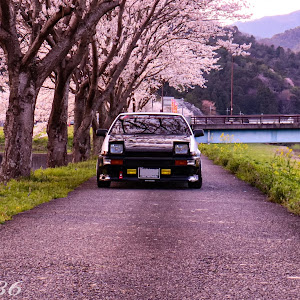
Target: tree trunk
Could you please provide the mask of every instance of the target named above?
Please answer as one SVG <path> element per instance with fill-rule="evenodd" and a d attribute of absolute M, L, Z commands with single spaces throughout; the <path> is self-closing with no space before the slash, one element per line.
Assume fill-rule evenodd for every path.
<path fill-rule="evenodd" d="M 74 120 L 74 129 L 73 146 L 72 161 L 74 162 L 78 162 L 83 161 L 88 159 L 90 155 L 90 133 L 89 129 L 84 131 L 79 134 L 79 129 L 81 124 L 82 124 L 84 117 L 86 99 L 87 97 L 86 90 L 79 92 L 79 94 L 75 97 Z"/>
<path fill-rule="evenodd" d="M 68 127 L 67 123 L 68 115 L 68 103 L 69 83 L 70 79 L 64 76 L 64 70 L 60 68 L 57 73 L 55 93 L 50 116 L 48 123 L 47 129 L 48 139 L 48 143 L 47 166 L 50 167 L 64 166 L 68 164 L 67 150 L 68 138 Z"/>
<path fill-rule="evenodd" d="M 93 119 L 92 123 L 93 135 L 93 152 L 92 152 L 95 156 L 99 154 L 100 153 L 103 141 L 104 140 L 103 137 L 100 137 L 96 135 L 96 130 L 100 128 L 99 124 L 97 120 L 96 115 Z"/>
<path fill-rule="evenodd" d="M 73 145 L 73 162 L 78 162 L 87 160 L 90 156 L 91 149 L 90 138 L 90 117 L 85 117 L 81 123 L 86 125 L 81 125 L 80 127 L 74 136 Z M 86 124 L 89 123 L 89 125 Z"/>
<path fill-rule="evenodd" d="M 32 157 L 32 138 L 34 122 L 34 111 L 38 90 L 35 85 L 35 81 L 29 72 L 16 72 L 15 75 L 10 77 L 10 91 L 9 104 L 6 116 L 6 120 L 4 129 L 5 139 L 5 150 L 1 166 L 1 180 L 6 181 L 12 178 L 16 178 L 22 176 L 30 176 Z"/>
<path fill-rule="evenodd" d="M 78 162 L 87 160 L 90 156 L 91 148 L 90 133 L 90 129 L 92 124 L 92 120 L 94 116 L 93 102 L 96 93 L 98 80 L 98 58 L 97 45 L 94 39 L 92 42 L 92 51 L 93 55 L 92 58 L 93 64 L 91 77 L 90 81 L 87 86 L 83 84 L 76 96 L 75 107 L 76 127 L 76 131 L 74 131 L 73 146 L 73 162 Z M 86 88 L 90 88 L 87 94 Z"/>

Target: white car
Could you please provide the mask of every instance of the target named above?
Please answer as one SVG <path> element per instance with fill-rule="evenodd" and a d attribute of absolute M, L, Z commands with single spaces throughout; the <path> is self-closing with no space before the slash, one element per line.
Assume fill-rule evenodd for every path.
<path fill-rule="evenodd" d="M 128 181 L 157 182 L 187 182 L 190 188 L 201 188 L 202 184 L 201 163 L 200 153 L 195 137 L 204 135 L 203 130 L 196 130 L 193 132 L 187 121 L 181 114 L 167 113 L 121 113 L 114 121 L 109 129 L 97 129 L 97 135 L 105 137 L 102 148 L 97 161 L 97 181 L 98 187 L 109 187 L 112 181 L 117 181 L 121 182 Z"/>

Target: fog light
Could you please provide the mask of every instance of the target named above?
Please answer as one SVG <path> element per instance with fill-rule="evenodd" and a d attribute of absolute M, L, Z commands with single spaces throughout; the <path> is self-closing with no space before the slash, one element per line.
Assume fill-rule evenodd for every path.
<path fill-rule="evenodd" d="M 161 169 L 161 175 L 171 175 L 171 169 Z"/>
<path fill-rule="evenodd" d="M 127 169 L 127 174 L 130 175 L 136 175 L 137 174 L 137 170 L 135 169 Z"/>

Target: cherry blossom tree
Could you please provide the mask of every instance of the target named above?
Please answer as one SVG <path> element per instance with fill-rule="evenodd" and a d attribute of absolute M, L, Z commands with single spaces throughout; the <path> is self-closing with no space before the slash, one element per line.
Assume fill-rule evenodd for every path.
<path fill-rule="evenodd" d="M 102 71 L 98 73 L 97 91 L 93 93 L 94 97 L 87 101 L 81 123 L 74 137 L 73 157 L 75 161 L 87 159 L 88 148 L 84 145 L 96 111 L 100 110 L 100 125 L 104 127 L 108 126 L 117 114 L 128 107 L 128 100 L 135 99 L 137 94 L 143 90 L 152 91 L 158 87 L 158 83 L 163 79 L 169 81 L 171 85 L 178 87 L 186 87 L 197 84 L 203 84 L 203 72 L 208 72 L 216 62 L 214 55 L 215 48 L 208 45 L 208 39 L 222 33 L 221 26 L 215 21 L 222 19 L 238 17 L 238 11 L 244 5 L 239 1 L 222 1 L 218 0 L 202 1 L 177 1 L 157 0 L 152 2 L 146 1 L 131 1 L 127 0 L 121 15 L 112 15 L 110 20 L 102 19 L 96 32 L 101 36 L 107 35 L 107 39 L 101 39 L 98 48 L 102 50 L 98 53 L 99 67 Z M 145 81 L 150 87 L 145 89 Z"/>
<path fill-rule="evenodd" d="M 48 151 L 48 161 L 51 166 L 65 164 L 66 154 L 66 114 L 68 106 L 69 89 L 75 92 L 75 104 L 74 115 L 75 121 L 74 150 L 73 157 L 76 162 L 89 157 L 89 147 L 90 125 L 99 126 L 95 118 L 96 112 L 100 111 L 100 124 L 106 127 L 117 114 L 129 106 L 130 101 L 138 101 L 137 107 L 141 108 L 164 79 L 177 88 L 182 88 L 204 83 L 202 74 L 215 67 L 214 48 L 208 44 L 209 38 L 221 34 L 222 30 L 218 21 L 242 16 L 240 10 L 246 3 L 235 0 L 153 0 L 119 0 L 61 1 L 55 0 L 15 1 L 3 0 L 0 5 L 0 45 L 5 52 L 10 84 L 10 96 L 5 128 L 6 142 L 5 156 L 2 167 L 2 178 L 6 179 L 29 174 L 33 121 L 37 96 L 44 81 L 51 75 L 55 80 L 55 91 L 47 130 L 49 138 Z"/>
<path fill-rule="evenodd" d="M 68 1 L 60 0 L 29 1 L 25 0 L 16 1 L 10 0 L 0 0 L 0 46 L 4 50 L 9 78 L 10 95 L 4 131 L 5 135 L 5 151 L 1 168 L 1 180 L 30 175 L 31 161 L 32 139 L 34 120 L 34 113 L 37 96 L 44 81 L 60 64 L 75 44 L 85 36 L 91 36 L 99 20 L 107 13 L 119 5 L 119 0 Z M 52 41 L 55 41 L 56 32 L 60 32 L 59 39 L 51 48 Z"/>
<path fill-rule="evenodd" d="M 67 125 L 68 117 L 68 112 L 70 84 L 71 77 L 76 67 L 80 63 L 88 48 L 89 41 L 90 39 L 83 38 L 74 52 L 70 56 L 63 59 L 61 64 L 54 70 L 55 76 L 55 91 L 50 115 L 47 128 L 48 140 L 47 167 L 53 167 L 67 165 L 68 161 L 67 154 L 68 130 L 67 132 L 68 124 Z"/>

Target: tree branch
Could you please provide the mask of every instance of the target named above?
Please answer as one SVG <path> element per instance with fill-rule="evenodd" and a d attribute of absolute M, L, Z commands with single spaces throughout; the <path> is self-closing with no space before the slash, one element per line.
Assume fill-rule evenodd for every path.
<path fill-rule="evenodd" d="M 1 0 L 0 5 L 0 44 L 7 56 L 8 61 L 8 65 L 13 65 L 16 60 L 19 60 L 22 55 L 20 48 L 16 26 L 16 17 L 11 1 L 7 0 Z"/>
<path fill-rule="evenodd" d="M 60 63 L 70 50 L 74 44 L 84 36 L 90 37 L 94 32 L 94 30 L 99 20 L 107 13 L 111 10 L 118 6 L 120 0 L 114 0 L 112 1 L 105 1 L 98 4 L 98 1 L 94 1 L 91 3 L 89 12 L 85 15 L 84 19 L 81 19 L 76 28 L 73 32 L 67 32 L 64 36 L 49 52 L 43 59 L 40 63 L 38 68 L 40 75 L 40 81 L 43 81 L 55 67 L 59 63 Z"/>
<path fill-rule="evenodd" d="M 124 9 L 126 0 L 123 0 L 120 5 L 119 7 L 118 22 L 117 32 L 115 40 L 114 39 L 113 45 L 108 56 L 107 56 L 106 60 L 102 63 L 100 68 L 99 69 L 98 75 L 99 77 L 103 74 L 107 67 L 114 57 L 117 51 L 119 50 L 118 47 L 121 37 L 123 30 L 122 24 L 123 18 Z"/>
<path fill-rule="evenodd" d="M 29 49 L 22 59 L 22 62 L 23 66 L 27 66 L 32 60 L 36 55 L 42 44 L 45 40 L 53 28 L 57 23 L 60 20 L 67 15 L 71 14 L 73 10 L 70 6 L 65 8 L 61 7 L 61 10 L 52 16 L 45 24 L 37 36 Z"/>

